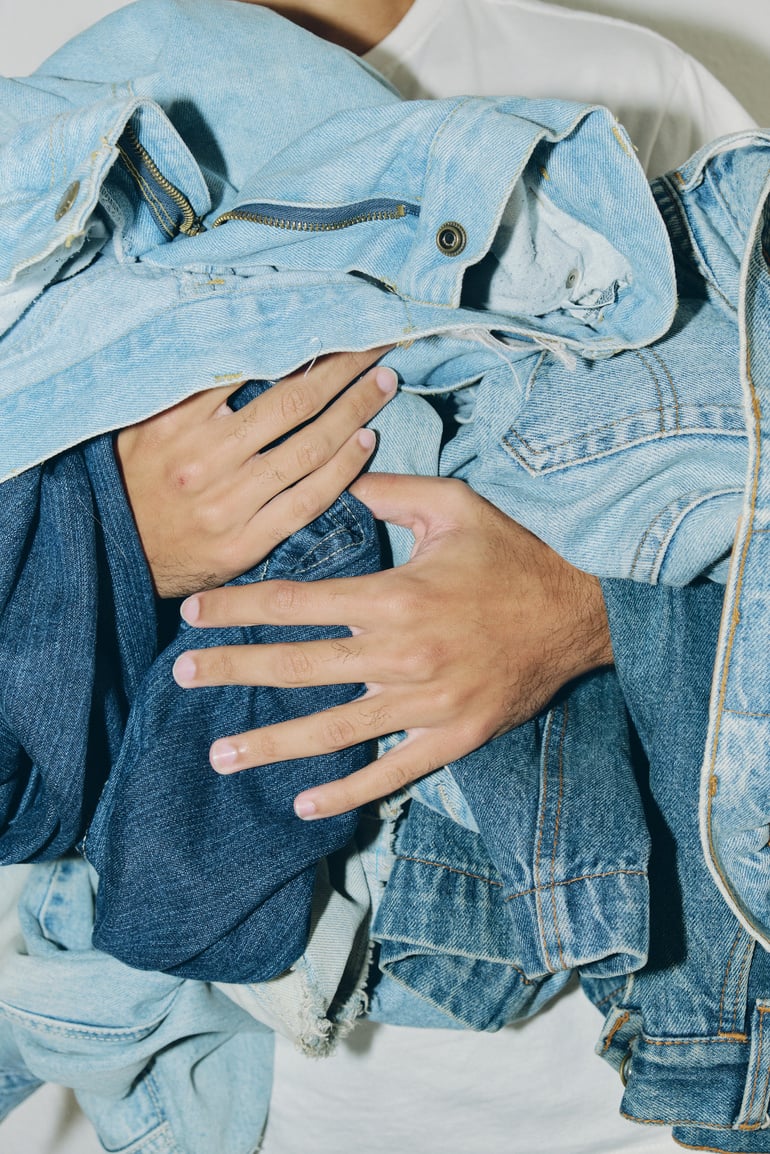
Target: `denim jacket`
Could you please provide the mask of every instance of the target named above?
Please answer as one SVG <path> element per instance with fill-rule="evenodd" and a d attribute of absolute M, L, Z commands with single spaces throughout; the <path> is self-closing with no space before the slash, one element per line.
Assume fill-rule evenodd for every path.
<path fill-rule="evenodd" d="M 0 330 L 3 334 L 0 419 L 20 434 L 2 449 L 3 477 L 89 436 L 137 420 L 201 389 L 229 380 L 274 379 L 328 350 L 402 343 L 392 360 L 409 382 L 432 390 L 453 389 L 508 361 L 552 347 L 598 357 L 647 343 L 668 329 L 676 302 L 667 236 L 630 143 L 608 112 L 560 102 L 484 98 L 403 104 L 359 61 L 293 27 L 266 10 L 221 0 L 151 0 L 121 9 L 62 49 L 33 78 L 0 83 Z M 464 302 L 466 273 L 494 249 L 499 274 L 489 290 L 474 287 Z M 442 342 L 414 338 L 442 333 Z"/>
<path fill-rule="evenodd" d="M 620 427 L 638 430 L 630 443 L 654 446 L 623 474 L 632 502 L 632 535 L 616 535 L 621 519 L 611 520 L 598 567 L 603 573 L 677 582 L 707 570 L 728 548 L 731 516 L 721 518 L 719 535 L 671 550 L 689 505 L 668 517 L 670 496 L 650 483 L 676 465 L 684 436 L 746 442 L 729 372 L 735 350 L 728 347 L 713 380 L 726 379 L 726 395 L 712 397 L 710 420 L 684 421 L 677 386 L 655 355 L 639 351 L 671 330 L 677 298 L 668 233 L 624 133 L 605 111 L 549 101 L 467 99 L 403 106 L 361 63 L 288 27 L 266 11 L 224 2 L 149 1 L 122 10 L 66 47 L 27 82 L 5 81 L 0 92 L 2 162 L 0 419 L 18 434 L 2 451 L 2 475 L 10 476 L 89 436 L 142 418 L 197 390 L 244 378 L 273 379 L 326 351 L 398 342 L 390 361 L 409 385 L 433 393 L 468 386 L 474 409 L 443 468 L 464 475 L 493 497 L 509 490 L 510 459 L 524 460 L 515 502 L 503 506 L 564 550 L 594 548 L 605 507 L 585 469 L 556 519 L 541 476 L 558 473 L 560 461 L 600 463 L 616 449 L 601 436 Z M 652 405 L 602 376 L 608 355 L 639 355 Z M 575 426 L 576 401 L 586 397 L 587 376 L 602 381 L 599 397 L 614 404 L 608 422 Z M 519 417 L 532 400 L 535 429 L 546 415 L 561 413 L 545 444 L 533 443 Z M 699 506 L 741 488 L 741 449 L 714 493 L 697 491 Z M 481 436 L 507 455 L 488 477 Z"/>

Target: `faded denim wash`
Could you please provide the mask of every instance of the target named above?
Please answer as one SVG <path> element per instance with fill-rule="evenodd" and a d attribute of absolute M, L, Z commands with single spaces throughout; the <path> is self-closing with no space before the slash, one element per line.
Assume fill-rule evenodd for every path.
<path fill-rule="evenodd" d="M 94 949 L 91 943 L 96 877 L 82 858 L 31 866 L 19 903 L 20 941 L 3 954 L 0 981 L 0 1117 L 42 1082 L 49 1081 L 71 1087 L 106 1150 L 131 1154 L 255 1154 L 267 1116 L 272 1078 L 273 1035 L 218 992 L 204 983 L 137 971 Z"/>
<path fill-rule="evenodd" d="M 708 582 L 680 590 L 613 581 L 603 583 L 620 681 L 638 737 L 636 755 L 652 842 L 650 865 L 650 954 L 647 964 L 615 991 L 597 1051 L 623 1073 L 627 1085 L 620 1110 L 633 1121 L 673 1125 L 675 1139 L 696 1148 L 753 1152 L 770 1150 L 768 1123 L 768 1037 L 765 1018 L 770 1006 L 770 957 L 736 920 L 711 879 L 698 838 L 698 780 L 708 718 L 709 675 L 714 661 L 724 591 Z M 597 1002 L 606 996 L 608 983 L 587 984 Z"/>

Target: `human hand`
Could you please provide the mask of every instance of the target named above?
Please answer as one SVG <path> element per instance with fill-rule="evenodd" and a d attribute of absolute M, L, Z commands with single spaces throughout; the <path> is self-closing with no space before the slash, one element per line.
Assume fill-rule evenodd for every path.
<path fill-rule="evenodd" d="M 363 427 L 395 393 L 397 382 L 392 369 L 374 368 L 348 389 L 348 383 L 387 351 L 382 348 L 360 353 L 340 353 L 321 358 L 308 370 L 298 370 L 237 411 L 230 410 L 226 401 L 238 388 L 232 384 L 208 390 L 119 433 L 115 447 L 126 491 L 158 597 L 174 597 L 222 584 L 257 564 L 277 544 L 318 517 L 358 475 L 375 446 L 375 434 Z M 278 446 L 273 443 L 292 430 L 297 430 Z"/>
<path fill-rule="evenodd" d="M 554 551 L 457 480 L 367 474 L 351 489 L 379 518 L 408 527 L 417 539 L 411 560 L 399 568 L 365 576 L 306 583 L 275 581 L 214 590 L 189 598 L 181 608 L 186 621 L 199 627 L 255 624 L 344 624 L 353 632 L 350 638 L 300 643 L 211 648 L 181 654 L 173 673 L 181 687 L 234 684 L 292 686 L 366 682 L 367 694 L 350 703 L 318 714 L 218 740 L 211 748 L 211 763 L 218 772 L 230 773 L 276 761 L 330 752 L 393 732 L 406 731 L 405 739 L 381 758 L 353 775 L 297 795 L 294 809 L 303 818 L 320 818 L 342 813 L 397 790 L 533 716 L 570 678 L 613 660 L 607 621 L 599 580 L 572 567 Z"/>

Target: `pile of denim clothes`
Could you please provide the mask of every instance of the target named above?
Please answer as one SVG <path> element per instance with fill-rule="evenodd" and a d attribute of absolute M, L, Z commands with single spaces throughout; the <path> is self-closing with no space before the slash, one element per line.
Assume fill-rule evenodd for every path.
<path fill-rule="evenodd" d="M 326 1053 L 363 1012 L 390 1022 L 491 1030 L 538 1011 L 576 972 L 606 1019 L 597 1049 L 627 1081 L 622 1110 L 634 1121 L 669 1124 L 682 1144 L 716 1150 L 769 1151 L 768 814 L 767 638 L 766 475 L 761 449 L 770 377 L 769 136 L 758 132 L 722 139 L 649 188 L 625 132 L 605 109 L 509 97 L 404 103 L 362 62 L 260 8 L 224 0 L 140 0 L 75 38 L 27 80 L 0 80 L 0 794 L 0 907 L 7 909 L 0 961 L 0 1118 L 44 1080 L 73 1086 L 107 1149 L 157 1154 L 247 1154 L 258 1147 L 269 1101 L 273 1029 L 284 1031 L 309 1053 Z M 214 737 L 351 699 L 363 688 L 178 690 L 169 671 L 189 636 L 170 608 L 157 602 L 113 455 L 113 432 L 211 386 L 233 382 L 233 407 L 319 354 L 385 344 L 403 389 L 378 419 L 377 469 L 458 476 L 603 583 L 617 663 L 570 686 L 536 719 L 366 812 L 305 825 L 290 807 L 297 790 L 350 772 L 373 756 L 367 747 L 219 778 L 207 765 Z M 348 494 L 239 581 L 358 574 L 408 559 L 407 535 L 393 532 L 388 559 L 368 511 Z M 258 628 L 207 632 L 206 645 L 310 638 L 320 631 Z"/>

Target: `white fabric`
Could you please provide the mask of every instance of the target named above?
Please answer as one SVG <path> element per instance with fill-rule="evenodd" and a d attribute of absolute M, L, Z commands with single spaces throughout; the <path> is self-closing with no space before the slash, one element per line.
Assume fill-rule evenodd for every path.
<path fill-rule="evenodd" d="M 602 103 L 609 106 L 627 130 L 649 175 L 657 175 L 687 158 L 697 147 L 716 136 L 752 125 L 753 120 L 729 92 L 693 58 L 656 33 L 625 22 L 585 12 L 572 11 L 534 0 L 417 0 L 397 28 L 366 57 L 408 98 L 464 94 L 485 95 L 511 94 Z"/>
<path fill-rule="evenodd" d="M 274 1100 L 263 1154 L 661 1154 L 679 1149 L 664 1130 L 627 1124 L 617 1113 L 622 1088 L 616 1074 L 592 1053 L 601 1018 L 578 991 L 570 991 L 537 1020 L 492 1036 L 363 1025 L 330 1060 L 309 1061 L 278 1038 Z M 688 55 L 655 34 L 625 23 L 528 0 L 417 0 L 400 24 L 368 57 L 407 96 L 514 93 L 601 102 L 611 107 L 628 129 L 648 170 L 653 174 L 679 162 L 707 138 L 751 124 L 751 119 L 722 86 Z M 15 0 L 0 0 L 4 36 L 0 42 L 0 71 L 19 74 L 30 70 L 62 40 L 119 4 L 121 0 L 32 0 L 20 7 Z M 0 1125 L 0 1150 L 5 1154 L 97 1154 L 102 1149 L 68 1093 L 46 1086 Z M 751 42 L 752 53 L 770 52 L 765 0 L 732 0 L 730 10 L 736 31 Z M 687 32 L 686 0 L 669 0 L 671 26 Z M 615 7 L 640 15 L 645 7 L 636 0 L 615 0 Z"/>

